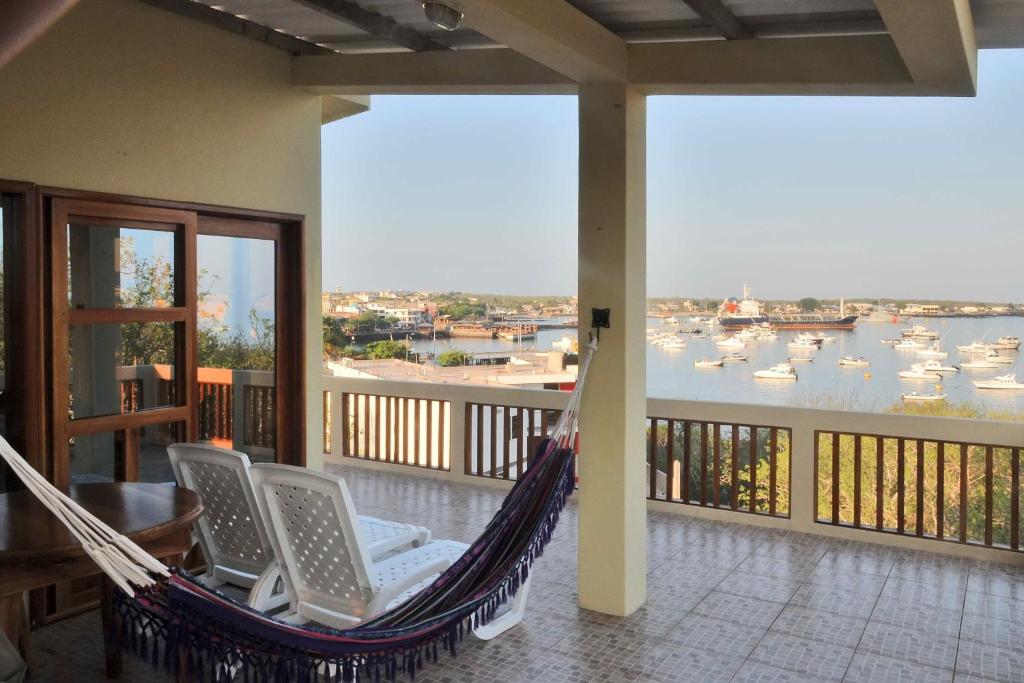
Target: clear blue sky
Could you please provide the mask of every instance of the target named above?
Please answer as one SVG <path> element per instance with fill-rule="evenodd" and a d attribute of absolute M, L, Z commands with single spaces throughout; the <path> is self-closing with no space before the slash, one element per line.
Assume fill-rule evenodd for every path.
<path fill-rule="evenodd" d="M 721 297 L 737 293 L 745 281 L 761 298 L 837 297 L 955 298 L 1022 302 L 1024 293 L 1024 50 L 981 52 L 977 99 L 678 97 L 650 98 L 648 124 L 648 291 L 651 296 Z M 576 291 L 577 122 L 575 97 L 407 97 L 374 97 L 372 111 L 323 128 L 324 288 L 356 289 L 393 288 L 566 295 Z"/>

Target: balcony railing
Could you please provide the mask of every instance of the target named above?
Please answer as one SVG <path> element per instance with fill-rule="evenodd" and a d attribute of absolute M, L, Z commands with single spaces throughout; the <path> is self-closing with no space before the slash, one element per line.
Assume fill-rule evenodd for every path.
<path fill-rule="evenodd" d="M 841 537 L 976 554 L 979 548 L 1020 552 L 1020 448 L 1024 443 L 1024 424 L 1003 422 L 648 398 L 646 490 L 650 508 L 719 519 L 728 519 Z M 331 444 L 330 456 L 370 467 L 416 466 L 424 475 L 508 486 L 528 466 L 537 443 L 544 438 L 565 403 L 565 393 L 514 388 L 325 377 L 325 441 Z M 579 457 L 587 458 L 584 434 Z"/>

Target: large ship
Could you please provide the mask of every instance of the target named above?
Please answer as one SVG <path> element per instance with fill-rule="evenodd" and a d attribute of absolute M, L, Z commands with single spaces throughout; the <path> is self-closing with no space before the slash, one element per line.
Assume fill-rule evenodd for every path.
<path fill-rule="evenodd" d="M 841 302 L 839 316 L 815 314 L 793 314 L 769 315 L 762 312 L 760 303 L 751 298 L 749 287 L 744 286 L 742 301 L 732 297 L 723 301 L 718 310 L 718 320 L 721 327 L 725 329 L 745 328 L 754 325 L 769 325 L 777 329 L 853 329 L 858 315 L 845 315 L 844 308 Z"/>

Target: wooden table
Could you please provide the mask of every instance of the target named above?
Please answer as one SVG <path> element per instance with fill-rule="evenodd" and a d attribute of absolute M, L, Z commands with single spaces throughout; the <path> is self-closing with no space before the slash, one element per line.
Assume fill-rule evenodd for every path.
<path fill-rule="evenodd" d="M 63 525 L 28 491 L 0 494 L 0 626 L 28 663 L 30 651 L 29 629 L 24 604 L 24 592 L 62 581 L 99 573 L 98 569 Z M 179 557 L 191 547 L 190 527 L 203 511 L 195 492 L 168 484 L 128 483 L 93 483 L 72 485 L 69 493 L 72 498 L 115 530 L 128 537 L 156 558 Z M 108 678 L 120 676 L 121 652 L 109 638 L 107 626 L 112 615 L 112 583 L 104 579 L 101 591 L 101 611 L 104 628 L 104 642 Z"/>

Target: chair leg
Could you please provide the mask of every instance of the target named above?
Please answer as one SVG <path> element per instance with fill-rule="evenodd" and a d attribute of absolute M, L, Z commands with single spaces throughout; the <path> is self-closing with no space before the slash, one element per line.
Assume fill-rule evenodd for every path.
<path fill-rule="evenodd" d="M 486 624 L 475 628 L 473 634 L 480 640 L 490 640 L 519 624 L 522 620 L 525 612 L 531 577 L 523 584 L 509 605 L 509 609 L 496 617 Z"/>
<path fill-rule="evenodd" d="M 262 612 L 268 612 L 290 604 L 290 597 L 284 587 L 284 583 L 282 579 L 276 562 L 272 564 L 262 573 L 253 586 L 248 597 L 248 606 Z"/>

